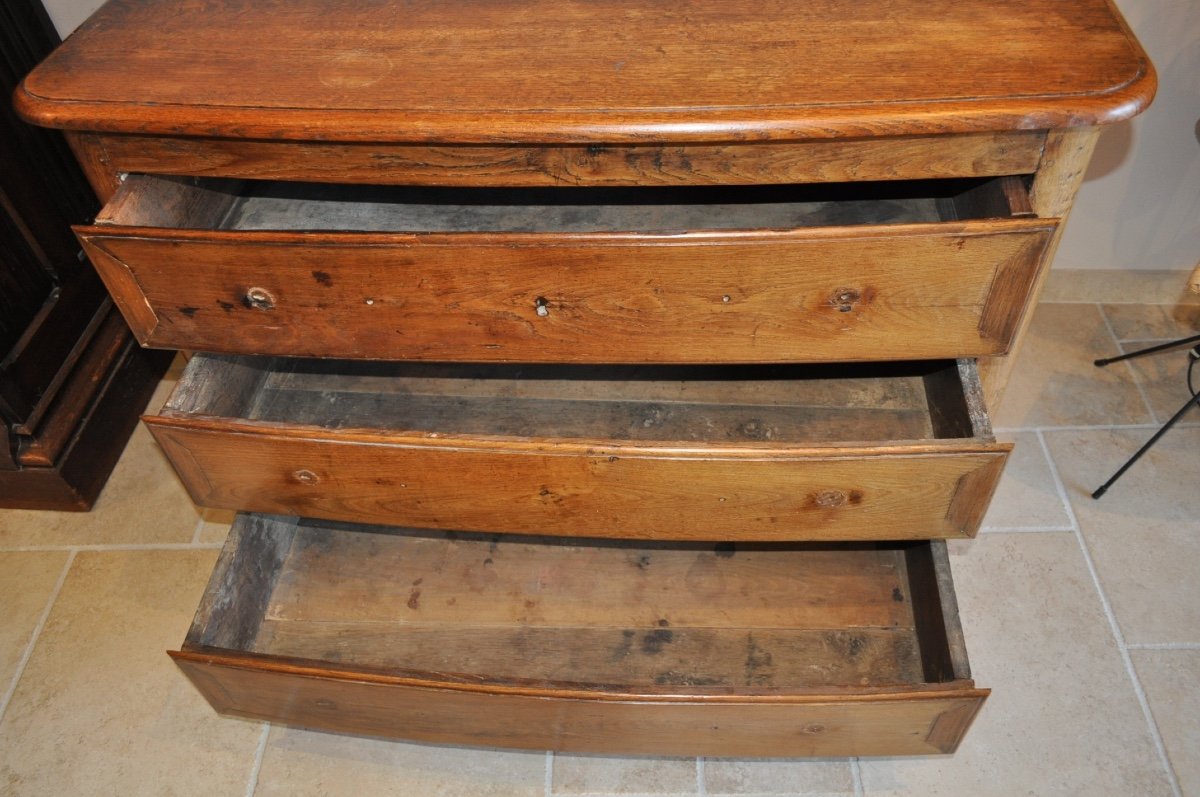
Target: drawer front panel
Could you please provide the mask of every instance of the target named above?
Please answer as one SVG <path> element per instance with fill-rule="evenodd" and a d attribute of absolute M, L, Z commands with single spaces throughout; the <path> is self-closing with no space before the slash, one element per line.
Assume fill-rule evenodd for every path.
<path fill-rule="evenodd" d="M 780 447 L 722 453 L 715 451 L 659 451 L 610 445 L 456 444 L 381 434 L 350 434 L 309 429 L 255 429 L 252 424 L 159 417 L 145 419 L 197 503 L 214 507 L 416 527 L 545 534 L 666 539 L 813 540 L 910 539 L 974 536 L 999 478 L 1009 446 L 1002 443 L 931 442 L 919 445 L 797 451 Z"/>
<path fill-rule="evenodd" d="M 324 730 L 445 743 L 576 752 L 671 755 L 776 756 L 928 755 L 954 752 L 988 693 L 982 689 L 962 689 L 900 695 L 881 695 L 803 700 L 641 702 L 618 700 L 554 699 L 526 695 L 423 688 L 388 680 L 276 665 L 256 665 L 254 658 L 216 657 L 184 652 L 172 654 L 180 667 L 218 712 Z"/>
<path fill-rule="evenodd" d="M 81 228 L 80 238 L 140 341 L 149 346 L 236 353 L 447 361 L 588 362 L 798 362 L 911 359 L 1002 354 L 1010 346 L 1055 224 L 1041 219 L 1018 219 L 762 232 L 716 232 L 674 235 L 598 234 L 464 234 L 290 233 Z"/>

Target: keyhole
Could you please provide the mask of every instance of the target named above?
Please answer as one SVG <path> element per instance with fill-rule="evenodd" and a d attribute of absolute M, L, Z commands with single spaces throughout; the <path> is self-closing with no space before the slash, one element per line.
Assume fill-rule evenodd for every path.
<path fill-rule="evenodd" d="M 549 301 L 544 297 L 539 296 L 535 300 L 535 306 L 536 314 L 540 317 L 547 317 L 549 314 Z"/>

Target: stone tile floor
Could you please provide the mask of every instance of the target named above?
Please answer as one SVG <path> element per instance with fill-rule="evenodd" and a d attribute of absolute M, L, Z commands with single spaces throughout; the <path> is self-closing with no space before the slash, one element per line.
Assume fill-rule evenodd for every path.
<path fill-rule="evenodd" d="M 967 641 L 977 682 L 995 690 L 962 747 L 954 756 L 911 759 L 803 760 L 668 759 L 545 754 L 441 747 L 317 733 L 214 715 L 162 652 L 180 643 L 232 516 L 194 508 L 144 429 L 135 434 L 95 511 L 85 516 L 0 510 L 0 794 L 15 795 L 528 795 L 1200 795 L 1200 410 L 1172 432 L 1099 502 L 1088 495 L 1185 400 L 1183 351 L 1097 370 L 1091 360 L 1200 329 L 1200 298 L 1180 295 L 1185 273 L 1053 272 L 1005 402 L 993 415 L 1000 435 L 1018 445 L 980 537 L 950 546 Z M 157 408 L 169 387 L 170 376 L 151 406 Z"/>

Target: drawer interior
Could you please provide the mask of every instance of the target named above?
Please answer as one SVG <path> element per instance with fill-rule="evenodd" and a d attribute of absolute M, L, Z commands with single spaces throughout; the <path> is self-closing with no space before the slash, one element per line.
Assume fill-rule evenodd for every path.
<path fill-rule="evenodd" d="M 904 224 L 1033 216 L 1024 177 L 931 180 L 802 185 L 633 188 L 564 187 L 560 188 L 426 188 L 130 175 L 96 221 L 98 225 L 241 231 L 276 230 L 411 232 L 550 232 L 583 233 L 624 232 L 666 233 L 687 231 Z"/>
<path fill-rule="evenodd" d="M 724 366 L 461 365 L 195 355 L 161 414 L 178 417 L 210 416 L 333 429 L 401 430 L 434 436 L 583 439 L 777 445 L 968 438 L 989 441 L 992 437 L 973 360 L 822 365 Z"/>
<path fill-rule="evenodd" d="M 685 688 L 692 693 L 762 693 L 913 688 L 970 678 L 944 546 L 941 542 L 817 545 L 647 542 L 542 538 L 407 530 L 243 514 L 234 526 L 183 649 L 219 650 L 317 662 L 342 669 L 372 671 L 456 683 L 565 688 L 651 695 Z"/>

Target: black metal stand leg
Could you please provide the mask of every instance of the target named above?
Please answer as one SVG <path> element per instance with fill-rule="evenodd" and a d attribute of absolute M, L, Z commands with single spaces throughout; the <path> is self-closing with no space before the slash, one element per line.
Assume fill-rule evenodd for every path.
<path fill-rule="evenodd" d="M 1184 338 L 1174 341 L 1153 346 L 1143 349 L 1110 358 L 1098 359 L 1093 362 L 1095 366 L 1103 367 L 1111 363 L 1117 362 L 1174 348 L 1195 343 L 1200 343 L 1200 335 Z"/>
<path fill-rule="evenodd" d="M 1200 393 L 1189 399 L 1137 452 L 1130 457 L 1105 484 L 1092 493 L 1092 499 L 1098 499 L 1149 449 L 1174 425 L 1175 425 L 1192 406 L 1200 406 Z"/>

